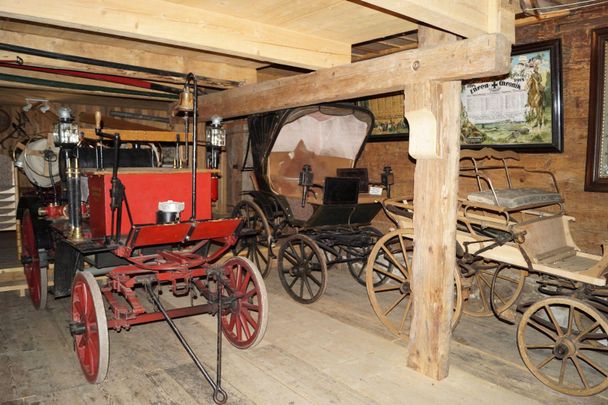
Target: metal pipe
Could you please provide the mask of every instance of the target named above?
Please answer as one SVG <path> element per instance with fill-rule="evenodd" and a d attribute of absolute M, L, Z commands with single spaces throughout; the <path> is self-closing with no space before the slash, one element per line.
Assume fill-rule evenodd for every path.
<path fill-rule="evenodd" d="M 198 135 L 197 131 L 198 111 L 198 88 L 196 76 L 192 73 L 189 73 L 186 80 L 186 85 L 192 81 L 194 86 L 193 91 L 194 100 L 193 101 L 193 134 L 192 179 L 192 199 L 191 220 L 196 220 L 196 203 L 197 169 L 197 152 Z"/>
<path fill-rule="evenodd" d="M 8 44 L 0 44 L 0 50 L 27 54 L 41 57 L 74 62 L 123 70 L 142 72 L 167 77 L 189 77 L 183 73 L 126 64 L 97 59 L 83 57 L 52 52 L 31 48 Z M 241 82 L 219 79 L 215 79 L 202 76 L 198 76 L 200 80 L 205 80 L 211 83 L 217 83 L 219 88 L 229 88 L 239 86 Z"/>
<path fill-rule="evenodd" d="M 228 396 L 219 384 L 220 380 L 216 381 L 213 380 L 190 346 L 173 321 L 162 304 L 157 294 L 153 291 L 150 280 L 145 280 L 143 284 L 148 294 L 152 301 L 159 310 L 178 339 L 199 370 L 212 388 L 214 389 L 214 401 L 217 403 L 224 403 Z M 218 303 L 218 312 L 217 316 L 221 318 L 221 308 Z M 218 332 L 221 338 L 221 329 Z"/>
<path fill-rule="evenodd" d="M 156 93 L 152 92 L 117 88 L 104 86 L 98 86 L 67 82 L 43 79 L 1 73 L 0 76 L 0 81 L 5 81 L 39 85 L 48 87 L 79 90 L 95 92 L 101 92 L 119 94 L 123 94 L 174 100 L 178 98 L 177 95 L 166 93 Z"/>

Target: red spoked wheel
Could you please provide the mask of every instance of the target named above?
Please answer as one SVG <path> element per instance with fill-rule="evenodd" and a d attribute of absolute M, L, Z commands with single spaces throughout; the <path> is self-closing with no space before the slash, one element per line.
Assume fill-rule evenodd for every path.
<path fill-rule="evenodd" d="M 25 210 L 21 220 L 21 237 L 22 255 L 21 259 L 24 266 L 24 271 L 32 303 L 36 309 L 45 309 L 47 300 L 47 270 L 46 266 L 42 267 L 41 264 L 31 214 L 29 210 Z"/>
<path fill-rule="evenodd" d="M 78 271 L 75 276 L 72 286 L 72 305 L 70 329 L 71 333 L 74 338 L 74 347 L 83 372 L 87 380 L 91 383 L 101 383 L 105 378 L 107 373 L 109 357 L 109 342 L 106 315 L 102 297 L 98 283 L 90 272 Z"/>
<path fill-rule="evenodd" d="M 222 328 L 225 336 L 232 345 L 240 349 L 246 349 L 257 345 L 264 336 L 267 324 L 268 314 L 268 305 L 266 288 L 261 274 L 255 265 L 249 260 L 243 257 L 232 257 L 224 263 L 224 277 L 227 282 L 222 296 L 223 304 L 228 303 L 229 307 L 222 311 Z"/>

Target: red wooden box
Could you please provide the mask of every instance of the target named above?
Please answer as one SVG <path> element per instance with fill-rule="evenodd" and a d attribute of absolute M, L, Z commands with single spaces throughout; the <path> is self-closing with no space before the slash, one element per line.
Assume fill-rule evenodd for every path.
<path fill-rule="evenodd" d="M 156 222 L 156 214 L 159 202 L 171 200 L 185 203 L 185 208 L 181 215 L 182 220 L 190 219 L 191 213 L 191 189 L 192 179 L 190 170 L 162 169 L 128 169 L 119 172 L 118 176 L 125 187 L 127 199 L 133 218 L 133 224 L 152 224 Z M 98 238 L 111 235 L 111 222 L 110 193 L 112 172 L 108 171 L 88 173 L 90 225 L 93 238 Z M 197 174 L 197 211 L 196 219 L 212 219 L 211 196 L 211 172 L 200 169 Z M 126 209 L 123 205 L 123 212 L 121 228 L 121 234 L 126 236 L 130 230 L 130 225 Z"/>

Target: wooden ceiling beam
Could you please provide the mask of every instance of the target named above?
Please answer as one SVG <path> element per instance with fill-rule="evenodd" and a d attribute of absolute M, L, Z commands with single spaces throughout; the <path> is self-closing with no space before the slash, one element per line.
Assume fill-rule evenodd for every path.
<path fill-rule="evenodd" d="M 502 4 L 504 0 L 377 0 L 366 0 L 362 2 L 418 21 L 467 38 L 489 33 L 500 33 L 507 37 L 511 42 L 515 43 L 514 16 L 514 8 Z"/>
<path fill-rule="evenodd" d="M 323 38 L 245 19 L 212 12 L 200 8 L 177 4 L 163 0 L 91 0 L 87 1 L 65 0 L 58 3 L 51 3 L 46 0 L 5 0 L 0 3 L 0 16 L 47 24 L 91 31 L 215 52 L 311 69 L 330 67 L 350 63 L 351 47 L 349 43 L 328 40 Z"/>
<path fill-rule="evenodd" d="M 75 56 L 99 59 L 111 62 L 127 64 L 182 73 L 193 72 L 198 75 L 206 76 L 210 79 L 201 81 L 201 85 L 207 85 L 220 88 L 235 87 L 222 82 L 226 81 L 248 83 L 255 83 L 257 75 L 256 69 L 236 66 L 220 63 L 206 62 L 180 56 L 162 54 L 139 50 L 52 37 L 8 31 L 2 31 L 2 43 Z M 17 56 L 21 57 L 25 63 L 40 66 L 84 70 L 89 72 L 115 74 L 151 80 L 168 79 L 153 74 L 117 69 L 104 68 L 85 64 L 6 51 L 0 51 L 0 58 L 4 60 L 13 59 Z M 185 79 L 179 78 L 182 83 Z"/>
<path fill-rule="evenodd" d="M 202 117 L 208 119 L 215 114 L 228 118 L 318 103 L 352 99 L 395 91 L 402 91 L 406 85 L 434 80 L 461 80 L 502 74 L 508 72 L 510 64 L 511 43 L 501 34 L 489 34 L 431 48 L 410 50 L 348 65 L 316 71 L 311 73 L 274 80 L 218 92 L 202 96 L 200 104 Z"/>

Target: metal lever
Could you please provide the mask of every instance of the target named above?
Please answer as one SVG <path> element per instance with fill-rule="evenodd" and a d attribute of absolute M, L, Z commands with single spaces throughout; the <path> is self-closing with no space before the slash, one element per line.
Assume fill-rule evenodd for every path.
<path fill-rule="evenodd" d="M 179 330 L 173 321 L 169 316 L 161 302 L 157 294 L 153 291 L 150 279 L 146 279 L 143 284 L 148 294 L 155 305 L 159 310 L 197 367 L 201 372 L 214 391 L 213 398 L 215 403 L 220 404 L 224 404 L 227 400 L 227 394 L 221 387 L 221 335 L 222 331 L 221 320 L 221 306 L 222 284 L 220 279 L 217 280 L 218 306 L 218 315 L 217 360 L 217 368 L 216 381 L 213 380 Z"/>

